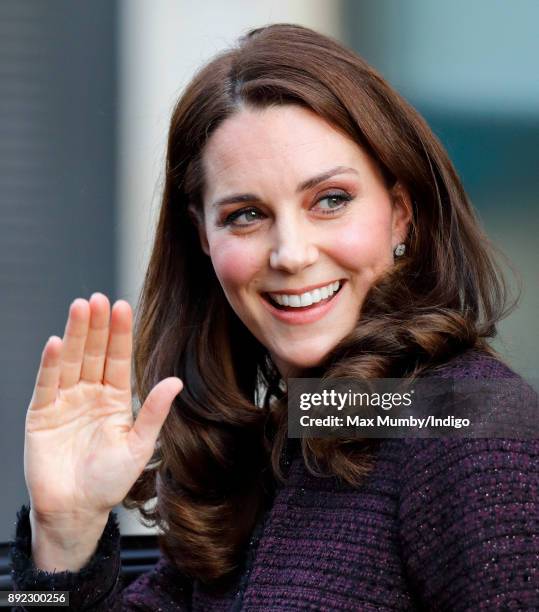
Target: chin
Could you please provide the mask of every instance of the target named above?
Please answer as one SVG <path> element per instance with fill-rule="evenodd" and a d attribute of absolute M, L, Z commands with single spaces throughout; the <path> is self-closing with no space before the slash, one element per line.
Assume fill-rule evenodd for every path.
<path fill-rule="evenodd" d="M 283 369 L 290 373 L 289 375 L 293 377 L 300 371 L 311 368 L 316 367 L 322 363 L 333 347 L 323 350 L 319 347 L 313 347 L 295 351 L 287 351 L 279 352 L 276 356 L 278 364 L 282 364 L 281 370 Z"/>

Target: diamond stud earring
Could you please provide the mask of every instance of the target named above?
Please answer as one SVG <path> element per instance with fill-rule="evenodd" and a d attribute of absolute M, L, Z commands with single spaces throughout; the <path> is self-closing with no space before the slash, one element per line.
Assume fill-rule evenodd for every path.
<path fill-rule="evenodd" d="M 406 247 L 407 246 L 403 243 L 401 243 L 397 245 L 394 250 L 394 254 L 396 257 L 400 257 L 401 256 L 405 253 Z"/>

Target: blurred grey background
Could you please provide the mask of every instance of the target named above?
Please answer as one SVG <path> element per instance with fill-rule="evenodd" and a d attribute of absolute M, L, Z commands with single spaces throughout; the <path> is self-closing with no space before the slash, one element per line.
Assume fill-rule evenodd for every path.
<path fill-rule="evenodd" d="M 445 0 L 271 0 L 191 3 L 186 0 L 94 0 L 91 4 L 64 0 L 0 0 L 0 326 L 0 471 L 1 476 L 0 541 L 12 538 L 16 511 L 27 499 L 23 471 L 24 420 L 44 342 L 52 334 L 62 335 L 69 303 L 78 296 L 88 298 L 95 290 L 136 304 L 149 251 L 162 181 L 166 131 L 173 103 L 197 67 L 250 28 L 273 22 L 298 22 L 341 39 L 370 61 L 427 119 L 448 150 L 490 236 L 522 275 L 524 290 L 519 307 L 502 325 L 496 346 L 515 369 L 529 379 L 539 379 L 536 318 L 539 308 L 537 257 L 539 178 L 539 40 L 535 29 L 539 19 L 538 1 Z M 122 513 L 123 534 L 141 530 L 133 515 Z"/>

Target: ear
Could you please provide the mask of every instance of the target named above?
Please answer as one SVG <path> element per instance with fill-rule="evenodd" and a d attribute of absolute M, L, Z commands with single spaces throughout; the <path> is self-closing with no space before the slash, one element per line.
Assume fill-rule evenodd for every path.
<path fill-rule="evenodd" d="M 413 213 L 412 200 L 407 189 L 398 181 L 391 189 L 391 194 L 393 202 L 392 237 L 393 244 L 393 248 L 399 244 L 405 242 L 408 234 L 409 229 L 413 219 Z"/>
<path fill-rule="evenodd" d="M 193 204 L 189 204 L 187 208 L 188 215 L 195 226 L 198 232 L 201 247 L 204 253 L 209 256 L 210 254 L 209 244 L 207 238 L 204 220 L 201 213 L 199 211 Z"/>

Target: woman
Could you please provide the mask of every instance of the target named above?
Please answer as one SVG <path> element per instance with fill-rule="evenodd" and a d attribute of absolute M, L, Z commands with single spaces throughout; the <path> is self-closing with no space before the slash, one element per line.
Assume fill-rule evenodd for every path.
<path fill-rule="evenodd" d="M 179 100 L 171 120 L 163 201 L 134 336 L 135 382 L 143 405 L 134 423 L 131 410 L 131 309 L 125 301 L 111 306 L 103 294 L 72 303 L 63 340 L 53 336 L 46 344 L 27 418 L 25 466 L 31 505 L 20 512 L 13 555 L 15 585 L 20 589 L 69 589 L 75 610 L 397 610 L 530 609 L 539 604 L 538 441 L 492 439 L 366 440 L 305 438 L 300 445 L 287 438 L 286 382 L 289 377 L 364 378 L 439 376 L 459 379 L 518 377 L 494 355 L 487 342 L 504 312 L 505 290 L 469 203 L 447 155 L 419 115 L 362 60 L 337 42 L 303 27 L 279 24 L 255 30 L 200 70 Z M 154 570 L 122 591 L 118 581 L 119 537 L 112 507 L 124 500 L 160 527 L 163 556 Z"/>

